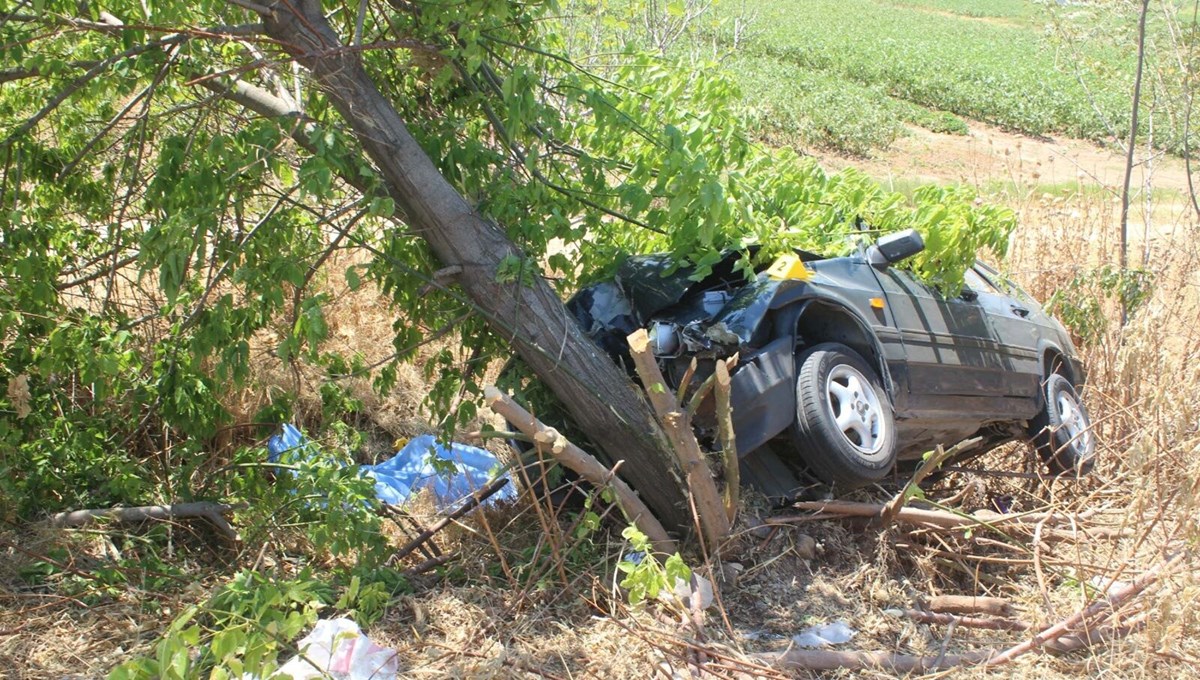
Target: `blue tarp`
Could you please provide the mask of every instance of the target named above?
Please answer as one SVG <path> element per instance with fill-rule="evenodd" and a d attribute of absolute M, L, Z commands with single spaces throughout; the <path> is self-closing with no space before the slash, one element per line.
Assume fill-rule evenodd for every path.
<path fill-rule="evenodd" d="M 423 435 L 412 439 L 391 458 L 376 464 L 359 466 L 360 474 L 374 478 L 376 495 L 381 502 L 398 505 L 405 503 L 415 492 L 428 489 L 434 496 L 436 504 L 441 508 L 451 506 L 474 491 L 484 487 L 493 478 L 491 473 L 502 465 L 494 454 L 483 449 L 453 442 L 448 447 L 438 443 L 432 435 Z M 271 437 L 267 444 L 270 462 L 279 462 L 284 453 L 290 453 L 289 458 L 305 460 L 320 454 L 316 447 L 309 447 L 306 437 L 292 424 L 285 424 L 280 434 Z M 515 500 L 516 492 L 510 478 L 510 482 L 486 500 L 485 504 Z M 453 464 L 453 473 L 441 474 L 434 467 L 435 457 Z"/>

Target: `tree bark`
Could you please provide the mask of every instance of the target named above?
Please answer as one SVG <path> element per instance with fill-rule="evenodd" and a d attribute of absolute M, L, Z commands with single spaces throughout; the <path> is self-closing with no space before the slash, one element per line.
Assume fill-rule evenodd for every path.
<path fill-rule="evenodd" d="M 577 425 L 600 447 L 606 465 L 624 458 L 621 474 L 637 489 L 653 512 L 669 527 L 686 528 L 691 520 L 683 505 L 686 495 L 667 438 L 627 377 L 580 330 L 553 289 L 539 276 L 529 284 L 497 282 L 497 271 L 502 260 L 524 256 L 501 229 L 480 215 L 441 174 L 410 133 L 396 109 L 386 100 L 362 66 L 357 52 L 344 46 L 325 19 L 319 2 L 312 0 L 273 2 L 264 18 L 264 31 L 311 73 L 379 169 L 411 232 L 425 240 L 442 265 L 462 267 L 457 281 L 497 333 L 511 341 L 515 350 L 564 404 Z"/>

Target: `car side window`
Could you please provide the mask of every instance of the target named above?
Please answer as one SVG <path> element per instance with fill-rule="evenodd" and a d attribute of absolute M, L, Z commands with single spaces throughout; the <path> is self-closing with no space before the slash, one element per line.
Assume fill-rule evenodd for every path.
<path fill-rule="evenodd" d="M 977 263 L 977 266 L 983 277 L 993 284 L 999 290 L 1002 295 L 1015 298 L 1025 302 L 1036 303 L 1035 299 L 1014 282 L 991 267 L 983 263 Z"/>
<path fill-rule="evenodd" d="M 978 293 L 1003 294 L 998 288 L 972 268 L 968 268 L 964 275 L 964 282 L 966 287 Z"/>

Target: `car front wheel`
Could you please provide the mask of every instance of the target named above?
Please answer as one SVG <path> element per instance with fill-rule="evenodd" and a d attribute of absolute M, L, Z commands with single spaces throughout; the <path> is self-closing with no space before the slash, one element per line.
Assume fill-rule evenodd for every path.
<path fill-rule="evenodd" d="M 1030 433 L 1034 446 L 1053 474 L 1070 474 L 1081 475 L 1089 473 L 1094 466 L 1096 444 L 1088 412 L 1070 381 L 1063 375 L 1054 373 L 1047 378 L 1043 385 L 1044 406 L 1041 412 L 1030 424 Z"/>
<path fill-rule="evenodd" d="M 834 343 L 822 343 L 797 356 L 797 414 L 789 434 L 795 450 L 816 476 L 825 482 L 844 489 L 864 486 L 884 478 L 893 466 L 896 456 L 895 427 L 891 403 L 877 374 L 862 357 L 846 346 Z"/>

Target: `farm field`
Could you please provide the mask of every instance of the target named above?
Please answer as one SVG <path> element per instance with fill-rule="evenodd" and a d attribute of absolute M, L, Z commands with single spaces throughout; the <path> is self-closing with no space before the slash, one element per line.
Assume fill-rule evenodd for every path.
<path fill-rule="evenodd" d="M 1125 43 L 1079 38 L 1085 27 L 1115 20 L 1073 8 L 1012 0 L 1007 2 L 848 0 L 783 0 L 776 2 L 718 3 L 714 8 L 722 23 L 713 31 L 735 79 L 741 84 L 754 118 L 769 139 L 796 141 L 858 155 L 889 146 L 905 123 L 937 131 L 965 131 L 964 118 L 1031 135 L 1062 135 L 1110 142 L 1114 131 L 1127 128 L 1134 53 Z M 1157 111 L 1157 145 L 1178 150 L 1182 141 L 1166 112 Z M 735 19 L 746 24 L 734 48 Z M 1151 19 L 1149 32 L 1166 30 Z M 1163 82 L 1164 92 L 1176 86 Z"/>

